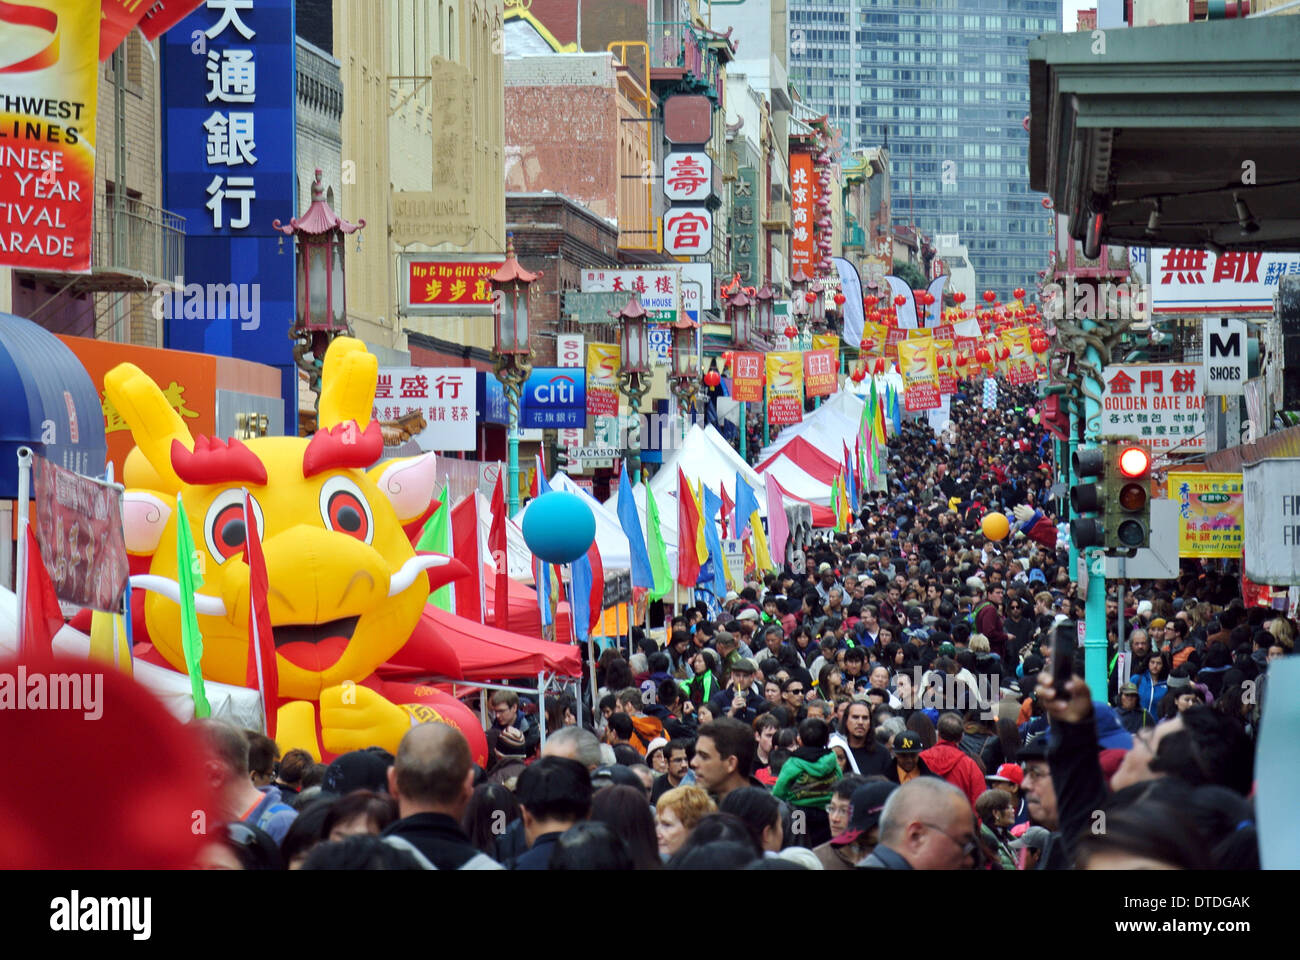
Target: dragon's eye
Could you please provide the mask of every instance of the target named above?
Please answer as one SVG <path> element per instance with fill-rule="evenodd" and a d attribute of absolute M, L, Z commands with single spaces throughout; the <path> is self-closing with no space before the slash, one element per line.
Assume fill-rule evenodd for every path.
<path fill-rule="evenodd" d="M 204 526 L 205 541 L 209 552 L 220 564 L 231 558 L 242 555 L 246 536 L 242 490 L 230 489 L 223 492 L 215 498 L 207 510 Z M 252 505 L 256 524 L 260 535 L 263 529 L 261 506 L 253 498 Z"/>
<path fill-rule="evenodd" d="M 373 535 L 373 517 L 370 506 L 360 488 L 346 476 L 337 475 L 330 478 L 323 484 L 320 494 L 320 508 L 323 521 L 328 529 L 347 535 L 366 543 L 370 543 Z"/>

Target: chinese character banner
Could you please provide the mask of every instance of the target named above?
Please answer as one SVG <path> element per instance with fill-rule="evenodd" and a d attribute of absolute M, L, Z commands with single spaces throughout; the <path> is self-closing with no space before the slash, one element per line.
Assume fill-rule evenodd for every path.
<path fill-rule="evenodd" d="M 1101 437 L 1136 437 L 1149 445 L 1153 452 L 1192 452 L 1204 449 L 1206 422 L 1202 366 L 1198 363 L 1194 365 L 1172 364 L 1141 364 L 1115 365 L 1104 367 L 1101 424 Z"/>
<path fill-rule="evenodd" d="M 416 414 L 426 422 L 422 430 L 412 432 L 412 438 L 423 451 L 477 450 L 477 370 L 470 368 L 380 367 L 371 417 L 381 421 L 390 421 Z"/>
<path fill-rule="evenodd" d="M 43 2 L 0 5 L 0 56 L 4 78 L 0 92 L 0 221 L 0 267 L 81 273 L 90 272 L 95 188 L 94 182 L 100 3 L 95 0 L 47 0 Z"/>
<path fill-rule="evenodd" d="M 898 343 L 899 365 L 904 385 L 904 409 L 910 412 L 941 408 L 942 404 L 940 396 L 937 362 L 933 338 L 915 340 L 905 340 Z"/>
<path fill-rule="evenodd" d="M 1189 558 L 1240 557 L 1243 549 L 1244 515 L 1243 474 L 1170 472 L 1167 476 L 1168 496 L 1179 504 L 1179 556 Z"/>
<path fill-rule="evenodd" d="M 1206 250 L 1175 248 L 1150 250 L 1152 311 L 1156 313 L 1271 311 L 1280 276 L 1300 274 L 1300 253 L 1270 253 L 1243 251 L 1227 251 L 1218 255 Z"/>
<path fill-rule="evenodd" d="M 802 421 L 804 396 L 802 354 L 796 351 L 766 353 L 767 397 L 768 423 L 772 425 L 786 425 Z"/>
<path fill-rule="evenodd" d="M 617 416 L 619 407 L 619 371 L 621 363 L 621 350 L 618 344 L 588 343 L 587 348 L 587 413 L 592 416 Z"/>
<path fill-rule="evenodd" d="M 51 575 L 57 596 L 66 602 L 107 612 L 120 612 L 129 569 L 122 522 L 122 491 L 62 468 L 39 456 L 33 456 L 33 486 L 36 509 L 35 532 L 44 562 Z"/>
<path fill-rule="evenodd" d="M 733 356 L 732 399 L 738 402 L 761 402 L 763 398 L 764 355 L 756 352 L 736 352 Z"/>
<path fill-rule="evenodd" d="M 792 198 L 791 209 L 791 273 L 797 267 L 802 266 L 805 273 L 811 275 L 815 258 L 814 223 L 814 183 L 813 160 L 811 154 L 791 152 L 789 162 Z"/>
<path fill-rule="evenodd" d="M 411 261 L 408 266 L 408 290 L 409 302 L 414 305 L 429 304 L 456 305 L 461 304 L 488 305 L 492 304 L 492 292 L 489 279 L 500 267 L 501 263 L 421 261 Z"/>
<path fill-rule="evenodd" d="M 810 397 L 832 395 L 838 388 L 838 364 L 837 351 L 833 349 L 814 349 L 803 353 L 804 376 L 806 395 Z"/>
<path fill-rule="evenodd" d="M 640 294 L 641 305 L 654 320 L 674 322 L 681 304 L 681 278 L 677 268 L 618 269 L 591 268 L 582 270 L 580 278 L 580 292 L 635 292 Z"/>

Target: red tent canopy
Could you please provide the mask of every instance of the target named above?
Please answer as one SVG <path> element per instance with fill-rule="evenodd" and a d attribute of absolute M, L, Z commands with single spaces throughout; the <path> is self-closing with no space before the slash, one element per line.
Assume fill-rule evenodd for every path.
<path fill-rule="evenodd" d="M 776 458 L 784 454 L 794 463 L 807 473 L 823 483 L 830 484 L 844 465 L 813 445 L 802 436 L 796 436 L 754 469 L 761 474 L 769 468 Z"/>
<path fill-rule="evenodd" d="M 459 662 L 459 675 L 450 675 L 467 681 L 533 677 L 543 670 L 569 677 L 581 676 L 582 665 L 578 648 L 572 645 L 551 643 L 469 620 L 430 605 L 425 608 L 419 625 L 406 645 L 376 672 L 385 679 L 414 678 L 431 674 L 430 665 L 445 658 L 440 648 L 450 647 Z"/>

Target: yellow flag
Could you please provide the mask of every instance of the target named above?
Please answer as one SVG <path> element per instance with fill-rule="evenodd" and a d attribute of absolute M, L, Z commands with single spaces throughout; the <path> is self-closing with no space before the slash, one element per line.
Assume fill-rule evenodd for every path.
<path fill-rule="evenodd" d="M 112 665 L 116 658 L 116 667 L 128 676 L 132 676 L 132 653 L 125 632 L 125 624 L 121 615 L 94 610 L 92 616 L 89 655 L 93 658 Z"/>
<path fill-rule="evenodd" d="M 696 531 L 696 550 L 698 561 L 702 566 L 708 559 L 708 549 L 705 534 L 704 523 L 709 522 L 705 517 L 702 499 L 702 477 L 700 482 L 692 487 L 691 491 L 695 501 L 697 516 L 701 519 Z"/>
<path fill-rule="evenodd" d="M 755 564 L 761 571 L 775 571 L 776 569 L 770 554 L 765 534 L 758 511 L 754 510 L 750 518 L 755 546 Z"/>

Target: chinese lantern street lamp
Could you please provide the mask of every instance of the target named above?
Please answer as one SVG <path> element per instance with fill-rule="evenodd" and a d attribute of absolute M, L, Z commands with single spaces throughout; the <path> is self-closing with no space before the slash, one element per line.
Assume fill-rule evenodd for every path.
<path fill-rule="evenodd" d="M 310 388 L 316 395 L 315 407 L 319 413 L 320 380 L 324 356 L 329 344 L 336 336 L 351 333 L 347 318 L 344 260 L 344 237 L 365 228 L 365 219 L 353 224 L 339 217 L 326 200 L 321 169 L 316 169 L 311 191 L 311 203 L 302 217 L 293 217 L 286 226 L 277 218 L 271 227 L 285 235 L 294 237 L 296 245 L 296 313 L 288 335 L 295 343 L 293 350 L 296 365 L 307 374 Z"/>
<path fill-rule="evenodd" d="M 808 300 L 808 315 L 810 324 L 817 329 L 821 329 L 825 323 L 825 288 L 819 279 L 814 279 L 807 290 L 813 299 Z"/>
<path fill-rule="evenodd" d="M 774 309 L 775 295 L 769 284 L 765 283 L 754 296 L 754 328 L 759 337 L 769 338 L 773 336 L 775 326 Z"/>
<path fill-rule="evenodd" d="M 640 482 L 640 400 L 648 390 L 651 373 L 646 310 L 639 303 L 639 296 L 634 294 L 616 316 L 620 326 L 620 343 L 622 363 L 620 370 L 620 387 L 627 397 L 631 418 L 627 442 L 628 467 L 632 473 L 630 480 L 633 484 Z"/>
<path fill-rule="evenodd" d="M 760 309 L 761 299 L 766 291 L 766 307 L 770 313 L 772 299 L 770 289 L 765 285 L 762 290 L 750 293 L 754 288 L 743 289 L 728 297 L 726 304 L 726 312 L 731 324 L 734 348 L 738 351 L 746 350 L 751 338 L 751 315 L 757 315 Z M 738 406 L 739 428 L 739 454 L 747 462 L 747 432 L 746 405 L 742 401 Z"/>
<path fill-rule="evenodd" d="M 699 387 L 699 359 L 695 349 L 696 324 L 680 313 L 679 319 L 670 325 L 672 332 L 672 381 L 671 388 L 683 419 L 683 439 L 686 431 L 686 417 L 693 413 L 695 401 Z"/>
<path fill-rule="evenodd" d="M 518 459 L 518 426 L 519 404 L 523 384 L 531 373 L 531 349 L 529 343 L 529 296 L 532 283 L 544 275 L 542 271 L 532 273 L 522 268 L 515 256 L 512 233 L 508 233 L 504 264 L 489 278 L 493 291 L 494 346 L 494 368 L 507 399 L 509 412 L 508 457 L 508 509 L 511 516 L 519 510 Z"/>

